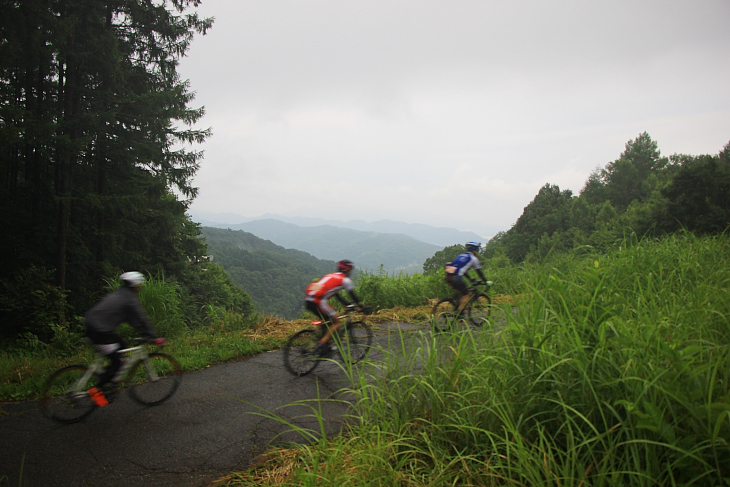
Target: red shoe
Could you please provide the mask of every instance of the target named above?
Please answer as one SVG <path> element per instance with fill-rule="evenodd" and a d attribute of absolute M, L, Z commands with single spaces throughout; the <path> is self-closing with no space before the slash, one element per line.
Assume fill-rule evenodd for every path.
<path fill-rule="evenodd" d="M 87 391 L 91 399 L 98 407 L 102 407 L 110 404 L 105 396 L 103 391 L 95 387 Z"/>

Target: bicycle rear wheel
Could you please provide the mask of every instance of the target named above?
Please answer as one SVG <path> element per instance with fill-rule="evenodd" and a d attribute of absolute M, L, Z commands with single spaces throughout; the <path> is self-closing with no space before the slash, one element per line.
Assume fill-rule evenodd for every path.
<path fill-rule="evenodd" d="M 459 317 L 457 311 L 457 302 L 450 298 L 443 298 L 436 303 L 432 309 L 430 319 L 435 332 L 444 332 L 456 328 L 455 325 Z"/>
<path fill-rule="evenodd" d="M 365 358 L 369 352 L 372 344 L 373 336 L 372 330 L 368 324 L 362 321 L 354 321 L 346 324 L 346 333 L 340 334 L 342 343 L 338 343 L 338 350 L 341 357 L 344 362 L 348 362 L 354 364 Z"/>
<path fill-rule="evenodd" d="M 67 424 L 77 422 L 91 414 L 96 406 L 86 391 L 95 386 L 93 374 L 87 374 L 88 367 L 81 365 L 72 365 L 56 371 L 46 382 L 42 390 L 40 398 L 40 408 L 44 415 L 56 421 Z"/>
<path fill-rule="evenodd" d="M 320 360 L 316 347 L 319 338 L 319 334 L 314 329 L 307 329 L 294 334 L 287 342 L 283 350 L 284 364 L 288 371 L 296 376 L 304 376 L 311 372 L 318 364 Z"/>
<path fill-rule="evenodd" d="M 465 315 L 470 324 L 475 327 L 482 327 L 486 324 L 491 312 L 491 299 L 486 294 L 478 293 L 472 296 L 466 306 Z"/>
<path fill-rule="evenodd" d="M 130 386 L 128 392 L 131 398 L 141 404 L 149 406 L 159 405 L 174 395 L 180 385 L 182 377 L 180 366 L 174 358 L 166 353 L 150 353 L 147 359 L 138 362 L 125 380 Z"/>

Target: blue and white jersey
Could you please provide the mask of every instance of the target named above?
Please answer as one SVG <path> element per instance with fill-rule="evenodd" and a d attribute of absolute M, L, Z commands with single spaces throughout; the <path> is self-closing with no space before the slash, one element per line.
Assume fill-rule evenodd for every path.
<path fill-rule="evenodd" d="M 447 274 L 462 276 L 464 276 L 469 269 L 473 268 L 476 270 L 480 269 L 480 264 L 478 258 L 470 252 L 466 252 L 461 254 L 450 263 L 445 266 L 445 270 Z"/>

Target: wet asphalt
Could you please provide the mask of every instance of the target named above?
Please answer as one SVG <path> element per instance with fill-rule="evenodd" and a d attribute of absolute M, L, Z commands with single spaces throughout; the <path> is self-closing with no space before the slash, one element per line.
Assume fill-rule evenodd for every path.
<path fill-rule="evenodd" d="M 282 351 L 273 351 L 238 361 L 210 366 L 202 370 L 184 373 L 182 384 L 176 395 L 164 404 L 153 407 L 139 406 L 123 392 L 108 406 L 96 410 L 81 423 L 61 426 L 42 415 L 35 402 L 0 403 L 0 486 L 122 486 L 126 487 L 159 486 L 193 487 L 208 486 L 229 473 L 243 470 L 255 463 L 257 457 L 272 446 L 294 442 L 300 443 L 310 441 L 286 424 L 267 415 L 274 414 L 318 436 L 322 431 L 327 435 L 337 434 L 341 430 L 350 410 L 346 389 L 352 385 L 343 371 L 336 363 L 322 363 L 309 376 L 295 378 L 284 369 Z M 391 323 L 377 328 L 372 352 L 360 370 L 366 374 L 373 374 L 373 365 L 383 356 L 384 350 L 405 350 L 404 345 L 428 331 L 419 326 Z M 312 408 L 321 411 L 321 425 Z"/>

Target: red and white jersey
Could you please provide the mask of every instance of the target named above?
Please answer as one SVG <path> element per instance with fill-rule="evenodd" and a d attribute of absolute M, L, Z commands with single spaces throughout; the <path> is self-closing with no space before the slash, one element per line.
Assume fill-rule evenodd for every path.
<path fill-rule="evenodd" d="M 306 299 L 312 301 L 326 301 L 343 289 L 349 292 L 354 292 L 354 284 L 352 280 L 340 272 L 335 272 L 326 275 L 318 281 L 309 285 L 306 290 Z"/>

